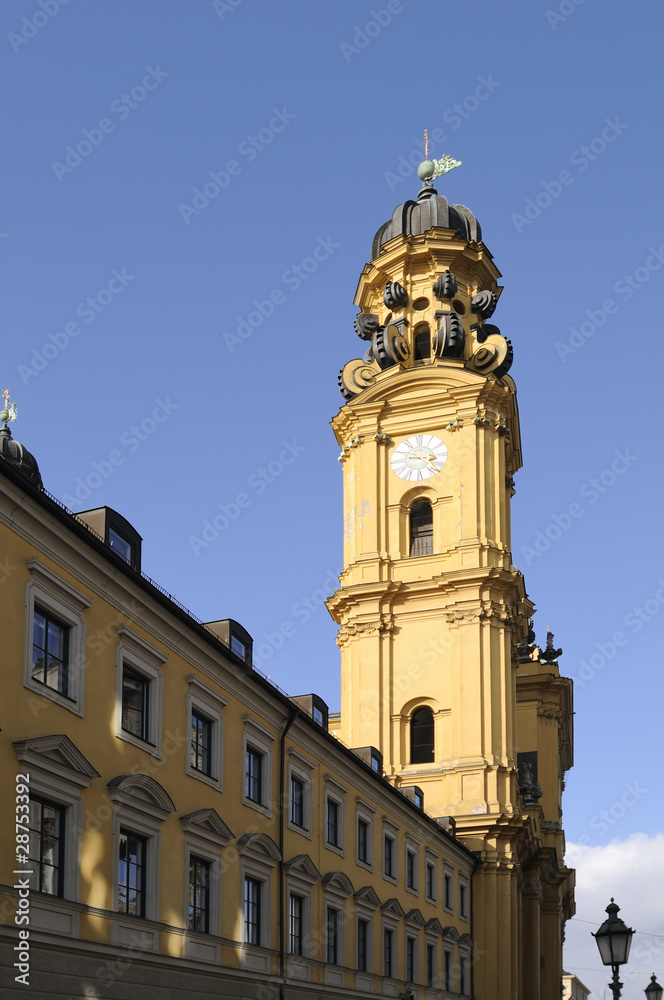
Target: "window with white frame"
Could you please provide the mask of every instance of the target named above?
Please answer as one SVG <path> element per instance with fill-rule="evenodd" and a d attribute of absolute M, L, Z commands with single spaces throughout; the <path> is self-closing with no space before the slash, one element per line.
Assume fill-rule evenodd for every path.
<path fill-rule="evenodd" d="M 323 902 L 326 921 L 326 963 L 336 965 L 345 965 L 345 959 L 346 915 L 348 911 L 347 900 L 353 891 L 353 887 L 347 875 L 337 871 L 326 875 L 323 879 L 323 885 L 324 893 Z"/>
<path fill-rule="evenodd" d="M 406 981 L 408 984 L 417 982 L 417 938 L 410 935 L 406 937 Z"/>
<path fill-rule="evenodd" d="M 454 877 L 452 871 L 445 868 L 443 875 L 443 902 L 444 908 L 450 912 L 453 912 L 454 908 Z"/>
<path fill-rule="evenodd" d="M 138 916 L 154 921 L 159 917 L 159 891 L 160 825 L 175 808 L 173 802 L 160 784 L 145 774 L 125 774 L 111 780 L 108 785 L 109 795 L 114 804 L 113 830 L 114 834 L 114 868 L 113 877 L 114 897 L 111 908 L 121 917 L 125 915 Z M 152 948 L 159 950 L 158 933 L 152 937 Z"/>
<path fill-rule="evenodd" d="M 326 909 L 325 932 L 325 951 L 327 964 L 336 965 L 341 964 L 341 954 L 342 920 L 343 914 L 338 908 L 327 905 Z"/>
<path fill-rule="evenodd" d="M 80 856 L 82 833 L 82 792 L 99 774 L 66 735 L 54 735 L 18 741 L 14 744 L 19 770 L 17 785 L 17 825 L 24 830 L 25 840 L 17 841 L 17 857 L 31 862 L 30 888 L 36 892 L 66 900 L 78 901 L 80 890 Z"/>
<path fill-rule="evenodd" d="M 359 864 L 373 870 L 373 814 L 375 809 L 358 796 L 356 814 L 356 857 Z"/>
<path fill-rule="evenodd" d="M 83 715 L 85 648 L 85 618 L 83 613 L 91 604 L 91 600 L 35 559 L 30 559 L 27 564 L 32 576 L 26 587 L 26 628 L 25 635 L 24 686 L 76 714 Z"/>
<path fill-rule="evenodd" d="M 304 925 L 305 907 L 306 901 L 304 897 L 292 892 L 289 895 L 289 950 L 290 954 L 301 956 L 304 954 Z"/>
<path fill-rule="evenodd" d="M 314 767 L 310 762 L 291 747 L 289 751 L 288 776 L 288 804 L 287 819 L 289 828 L 310 838 L 312 829 L 311 814 L 312 804 L 311 773 Z"/>
<path fill-rule="evenodd" d="M 304 958 L 310 957 L 311 943 L 312 886 L 321 879 L 320 873 L 308 855 L 299 854 L 285 864 L 286 880 L 286 890 L 288 897 L 288 934 L 289 942 L 288 949 L 290 954 Z"/>
<path fill-rule="evenodd" d="M 116 691 L 115 732 L 117 737 L 136 746 L 161 759 L 162 733 L 163 676 L 160 666 L 168 659 L 158 649 L 124 625 L 119 625 L 117 629 L 119 641 L 116 651 Z"/>
<path fill-rule="evenodd" d="M 383 928 L 383 976 L 386 978 L 391 978 L 395 976 L 396 957 L 396 928 L 387 926 Z"/>
<path fill-rule="evenodd" d="M 469 897 L 469 891 L 468 884 L 461 876 L 459 879 L 459 916 L 462 918 L 467 919 L 469 915 L 469 905 L 468 901 Z"/>
<path fill-rule="evenodd" d="M 443 989 L 447 992 L 452 992 L 454 987 L 453 974 L 453 953 L 449 950 L 444 950 L 443 963 Z"/>
<path fill-rule="evenodd" d="M 436 902 L 437 898 L 437 868 L 436 863 L 432 860 L 427 858 L 426 865 L 426 899 L 432 902 Z"/>
<path fill-rule="evenodd" d="M 268 816 L 272 816 L 272 743 L 275 738 L 274 734 L 248 715 L 245 715 L 242 747 L 243 763 L 243 803 L 262 812 Z"/>
<path fill-rule="evenodd" d="M 358 971 L 363 972 L 367 972 L 371 971 L 372 944 L 373 937 L 372 924 L 371 918 L 360 916 L 357 919 L 356 947 L 357 955 L 356 962 Z"/>
<path fill-rule="evenodd" d="M 330 776 L 326 774 L 325 779 L 324 812 L 325 822 L 325 847 L 335 851 L 343 856 L 345 852 L 345 840 L 344 836 L 345 822 L 345 795 L 348 789 Z"/>
<path fill-rule="evenodd" d="M 458 967 L 458 993 L 463 996 L 469 992 L 468 961 L 468 956 L 460 952 L 459 954 Z"/>
<path fill-rule="evenodd" d="M 245 834 L 237 840 L 238 851 L 241 857 L 241 897 L 244 943 L 251 948 L 269 949 L 271 944 L 271 927 L 270 920 L 272 871 L 282 857 L 276 844 L 267 834 L 257 832 Z M 251 967 L 256 971 L 268 971 L 269 963 L 269 955 L 264 952 L 258 959 L 258 953 L 254 951 Z M 262 962 L 261 970 L 256 962 Z M 243 961 L 248 957 L 243 954 Z"/>
<path fill-rule="evenodd" d="M 393 881 L 397 880 L 397 842 L 395 837 L 389 833 L 385 832 L 383 836 L 383 873 L 385 877 Z"/>
<path fill-rule="evenodd" d="M 414 848 L 406 847 L 406 888 L 417 892 L 418 884 L 418 853 Z"/>
<path fill-rule="evenodd" d="M 433 942 L 427 942 L 426 947 L 426 987 L 435 987 L 437 984 L 437 945 Z"/>
<path fill-rule="evenodd" d="M 186 708 L 189 742 L 188 751 L 185 758 L 186 773 L 221 791 L 223 787 L 224 708 L 228 705 L 228 701 L 205 683 L 193 675 L 187 677 L 188 687 Z"/>
<path fill-rule="evenodd" d="M 184 925 L 189 933 L 185 937 L 185 957 L 194 957 L 199 960 L 214 961 L 218 959 L 218 950 L 207 946 L 203 950 L 188 939 L 197 933 L 217 937 L 221 931 L 221 916 L 223 849 L 234 836 L 214 808 L 207 808 L 180 817 L 180 822 L 185 835 Z"/>

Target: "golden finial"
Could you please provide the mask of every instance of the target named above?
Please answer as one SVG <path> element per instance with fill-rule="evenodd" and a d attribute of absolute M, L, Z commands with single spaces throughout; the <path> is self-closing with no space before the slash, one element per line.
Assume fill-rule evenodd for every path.
<path fill-rule="evenodd" d="M 429 148 L 428 135 L 428 131 L 425 127 L 424 133 L 425 155 L 425 160 L 429 160 Z"/>

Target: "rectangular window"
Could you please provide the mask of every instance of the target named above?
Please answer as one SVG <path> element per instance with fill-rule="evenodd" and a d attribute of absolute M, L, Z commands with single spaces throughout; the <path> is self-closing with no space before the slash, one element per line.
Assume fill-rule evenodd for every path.
<path fill-rule="evenodd" d="M 436 899 L 436 866 L 427 862 L 426 871 L 426 895 L 428 899 L 435 901 Z"/>
<path fill-rule="evenodd" d="M 289 900 L 289 950 L 291 954 L 298 955 L 303 955 L 303 927 L 304 901 L 303 897 L 291 893 Z"/>
<path fill-rule="evenodd" d="M 41 608 L 35 606 L 33 621 L 32 678 L 65 696 L 69 696 L 69 674 L 68 653 L 70 628 Z"/>
<path fill-rule="evenodd" d="M 118 911 L 125 913 L 140 916 L 145 916 L 145 875 L 146 841 L 142 838 L 121 829 L 119 849 L 118 890 Z"/>
<path fill-rule="evenodd" d="M 416 939 L 411 937 L 407 937 L 406 942 L 406 980 L 409 984 L 415 982 L 416 969 L 415 968 L 416 944 Z"/>
<path fill-rule="evenodd" d="M 416 854 L 411 851 L 407 851 L 406 858 L 406 874 L 407 888 L 416 889 Z"/>
<path fill-rule="evenodd" d="M 209 933 L 210 866 L 210 862 L 203 860 L 192 855 L 190 859 L 189 870 L 189 902 L 188 929 L 204 933 Z"/>
<path fill-rule="evenodd" d="M 239 639 L 235 635 L 231 634 L 230 642 L 231 650 L 242 659 L 246 659 L 247 651 L 246 645 Z"/>
<path fill-rule="evenodd" d="M 393 838 L 386 835 L 384 838 L 384 874 L 391 878 L 395 878 L 394 862 L 395 846 L 395 842 Z"/>
<path fill-rule="evenodd" d="M 247 744 L 246 755 L 246 769 L 245 773 L 246 783 L 246 788 L 245 790 L 246 798 L 261 804 L 263 803 L 263 768 L 264 754 Z"/>
<path fill-rule="evenodd" d="M 466 918 L 468 915 L 468 893 L 467 886 L 461 882 L 459 884 L 459 916 Z"/>
<path fill-rule="evenodd" d="M 426 949 L 426 984 L 429 988 L 435 986 L 436 972 L 436 948 L 434 944 L 427 944 Z"/>
<path fill-rule="evenodd" d="M 453 910 L 453 878 L 451 874 L 445 873 L 444 876 L 444 907 L 449 910 Z"/>
<path fill-rule="evenodd" d="M 394 951 L 394 930 L 389 928 L 384 928 L 384 968 L 383 975 L 388 978 L 393 977 Z"/>
<path fill-rule="evenodd" d="M 452 965 L 452 953 L 449 951 L 444 951 L 444 964 L 443 968 L 444 978 L 444 985 L 443 987 L 445 991 L 451 992 L 453 988 Z"/>
<path fill-rule="evenodd" d="M 122 729 L 147 742 L 149 735 L 149 689 L 150 683 L 147 678 L 133 671 L 125 665 L 123 669 L 122 688 Z"/>
<path fill-rule="evenodd" d="M 192 768 L 207 775 L 211 775 L 211 754 L 212 722 L 204 716 L 196 709 L 192 709 L 191 716 L 191 750 L 190 759 Z"/>
<path fill-rule="evenodd" d="M 358 919 L 357 924 L 357 965 L 358 971 L 364 972 L 368 971 L 368 955 L 369 933 L 369 921 L 362 919 Z"/>
<path fill-rule="evenodd" d="M 327 963 L 337 965 L 339 957 L 339 912 L 335 909 L 328 907 L 326 913 L 326 959 Z"/>
<path fill-rule="evenodd" d="M 326 809 L 327 843 L 337 847 L 340 847 L 339 834 L 339 819 L 340 807 L 338 803 L 328 798 Z"/>
<path fill-rule="evenodd" d="M 29 877 L 30 889 L 56 896 L 63 896 L 64 828 L 64 808 L 47 801 L 30 797 L 28 830 L 29 836 L 29 856 L 31 873 Z"/>
<path fill-rule="evenodd" d="M 357 828 L 357 855 L 359 860 L 369 864 L 369 823 L 359 817 Z"/>
<path fill-rule="evenodd" d="M 113 550 L 129 563 L 132 563 L 132 547 L 131 543 L 112 527 L 109 527 L 108 534 L 108 544 Z"/>
<path fill-rule="evenodd" d="M 467 961 L 465 956 L 459 955 L 459 994 L 465 995 L 467 991 Z"/>
<path fill-rule="evenodd" d="M 261 945 L 262 890 L 263 886 L 262 882 L 246 876 L 244 883 L 244 916 L 245 942 L 257 946 Z"/>
<path fill-rule="evenodd" d="M 305 786 L 303 782 L 295 776 L 291 776 L 290 791 L 290 818 L 292 823 L 302 828 L 305 828 Z"/>

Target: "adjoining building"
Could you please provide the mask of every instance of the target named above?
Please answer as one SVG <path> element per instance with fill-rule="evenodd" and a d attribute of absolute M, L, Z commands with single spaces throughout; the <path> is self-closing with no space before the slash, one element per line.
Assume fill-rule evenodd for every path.
<path fill-rule="evenodd" d="M 573 912 L 573 873 L 564 868 L 561 799 L 564 773 L 573 760 L 571 682 L 561 677 L 551 634 L 544 650 L 534 643 L 524 579 L 511 563 L 509 505 L 521 454 L 510 344 L 488 320 L 497 304 L 499 275 L 472 212 L 446 203 L 427 180 L 416 202 L 406 202 L 378 232 L 358 289 L 356 331 L 367 343 L 364 357 L 348 363 L 339 377 L 345 404 L 333 422 L 344 475 L 345 567 L 328 607 L 338 624 L 342 663 L 341 714 L 333 714 L 315 693 L 289 698 L 252 667 L 252 635 L 233 619 L 202 623 L 141 571 L 141 535 L 123 516 L 107 507 L 72 514 L 44 490 L 36 459 L 10 436 L 11 407 L 0 412 L 0 551 L 2 555 L 4 686 L 0 781 L 10 809 L 3 810 L 0 900 L 3 997 L 87 997 L 203 1000 L 207 996 L 270 998 L 396 996 L 416 1000 L 474 996 L 482 1000 L 559 1000 L 563 923 Z"/>

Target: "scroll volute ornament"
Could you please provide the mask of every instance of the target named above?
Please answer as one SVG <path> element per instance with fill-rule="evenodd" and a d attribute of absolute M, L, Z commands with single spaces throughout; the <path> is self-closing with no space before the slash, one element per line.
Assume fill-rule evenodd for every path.
<path fill-rule="evenodd" d="M 404 288 L 397 282 L 388 282 L 385 288 L 383 298 L 384 303 L 388 309 L 392 310 L 407 306 L 409 299 L 408 294 Z"/>
<path fill-rule="evenodd" d="M 446 299 L 451 298 L 457 294 L 458 286 L 457 280 L 454 274 L 449 270 L 439 274 L 433 286 L 433 292 L 437 299 Z"/>

